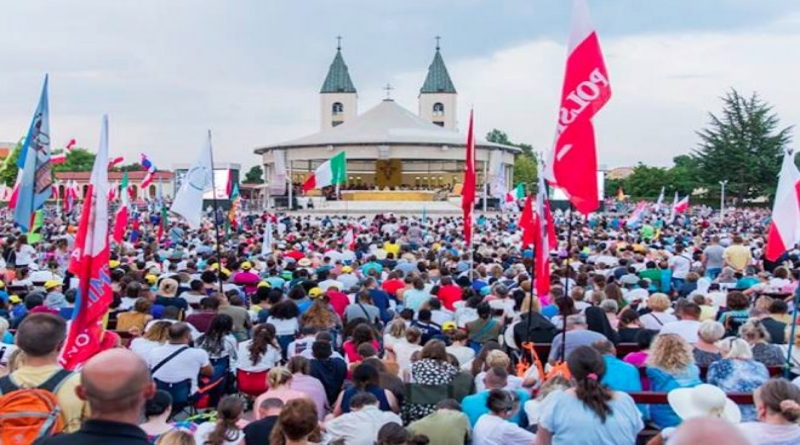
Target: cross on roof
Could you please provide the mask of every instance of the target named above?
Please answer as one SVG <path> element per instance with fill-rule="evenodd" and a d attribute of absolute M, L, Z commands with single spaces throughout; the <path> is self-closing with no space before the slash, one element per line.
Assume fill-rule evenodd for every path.
<path fill-rule="evenodd" d="M 436 37 L 435 35 L 436 45 L 436 49 L 437 51 L 440 50 L 440 44 L 441 36 L 437 35 Z"/>
<path fill-rule="evenodd" d="M 337 41 L 337 50 L 341 50 L 341 42 L 343 38 L 341 35 L 337 35 L 336 37 Z"/>
<path fill-rule="evenodd" d="M 391 86 L 391 85 L 387 83 L 387 85 L 383 88 L 386 92 L 386 97 L 387 99 L 391 99 L 391 91 L 395 89 Z"/>

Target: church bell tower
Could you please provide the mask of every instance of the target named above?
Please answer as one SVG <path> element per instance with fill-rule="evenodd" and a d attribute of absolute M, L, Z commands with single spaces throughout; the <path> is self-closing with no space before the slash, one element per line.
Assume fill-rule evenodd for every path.
<path fill-rule="evenodd" d="M 342 56 L 341 37 L 337 37 L 337 51 L 324 82 L 320 91 L 321 115 L 321 130 L 332 128 L 345 122 L 357 116 L 357 93 L 349 74 L 348 68 Z"/>
<path fill-rule="evenodd" d="M 450 130 L 456 130 L 456 117 L 457 93 L 441 55 L 439 42 L 440 37 L 436 36 L 436 51 L 419 95 L 419 116 L 426 120 Z"/>

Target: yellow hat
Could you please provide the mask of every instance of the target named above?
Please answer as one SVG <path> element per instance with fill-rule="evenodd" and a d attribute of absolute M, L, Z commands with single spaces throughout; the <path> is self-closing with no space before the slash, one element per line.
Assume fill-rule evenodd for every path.
<path fill-rule="evenodd" d="M 120 265 L 120 261 L 116 260 L 110 260 L 109 262 L 109 266 L 111 269 L 115 269 L 119 267 Z"/>
<path fill-rule="evenodd" d="M 313 288 L 309 291 L 309 297 L 314 298 L 321 296 L 323 294 L 323 290 L 321 288 L 317 287 Z"/>
<path fill-rule="evenodd" d="M 62 283 L 58 281 L 54 280 L 49 280 L 44 283 L 44 288 L 47 290 L 53 289 L 57 287 L 62 286 Z"/>
<path fill-rule="evenodd" d="M 152 274 L 147 274 L 144 278 L 149 284 L 153 284 L 157 281 L 158 277 L 156 275 Z"/>
<path fill-rule="evenodd" d="M 445 331 L 449 330 L 453 330 L 457 329 L 457 326 L 455 322 L 451 321 L 447 321 L 442 324 L 442 330 Z"/>
<path fill-rule="evenodd" d="M 5 288 L 5 284 L 1 279 L 0 282 L 0 288 Z"/>
<path fill-rule="evenodd" d="M 270 288 L 271 286 L 269 282 L 265 281 L 261 281 L 257 284 L 257 288 Z"/>
<path fill-rule="evenodd" d="M 244 261 L 246 262 L 242 262 L 240 266 L 242 270 L 248 270 L 252 269 L 252 264 L 248 261 Z"/>
<path fill-rule="evenodd" d="M 16 304 L 21 303 L 22 301 L 22 299 L 17 295 L 11 295 L 9 298 L 9 302 Z"/>
<path fill-rule="evenodd" d="M 352 267 L 348 266 L 345 266 L 341 268 L 342 273 L 351 273 L 353 271 Z"/>

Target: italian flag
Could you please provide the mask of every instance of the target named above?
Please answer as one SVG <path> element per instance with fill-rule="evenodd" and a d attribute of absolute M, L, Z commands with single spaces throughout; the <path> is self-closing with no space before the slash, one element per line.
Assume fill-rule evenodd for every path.
<path fill-rule="evenodd" d="M 505 200 L 507 202 L 516 202 L 520 199 L 524 198 L 525 194 L 524 185 L 520 182 L 515 188 L 506 193 Z"/>
<path fill-rule="evenodd" d="M 113 240 L 118 244 L 122 242 L 128 223 L 128 204 L 129 196 L 127 192 L 128 188 L 128 174 L 127 171 L 123 173 L 121 184 L 121 203 L 116 213 L 113 234 Z"/>
<path fill-rule="evenodd" d="M 303 184 L 303 192 L 315 189 L 320 189 L 328 186 L 345 183 L 347 174 L 346 169 L 346 161 L 345 152 L 341 152 L 319 166 L 308 178 Z"/>

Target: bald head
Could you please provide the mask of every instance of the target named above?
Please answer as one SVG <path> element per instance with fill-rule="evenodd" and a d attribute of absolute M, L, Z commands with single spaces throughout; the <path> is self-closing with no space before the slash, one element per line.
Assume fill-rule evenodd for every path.
<path fill-rule="evenodd" d="M 747 445 L 750 443 L 743 434 L 732 424 L 724 420 L 717 418 L 695 418 L 684 421 L 678 428 L 673 438 L 672 445 L 695 445 L 716 443 L 730 445 Z"/>
<path fill-rule="evenodd" d="M 151 379 L 147 364 L 137 355 L 129 350 L 116 348 L 104 351 L 96 355 L 89 360 L 81 371 L 81 383 L 77 390 L 78 396 L 82 399 L 88 401 L 94 418 L 110 419 L 133 414 L 138 418 L 145 403 L 155 392 L 155 387 Z"/>

